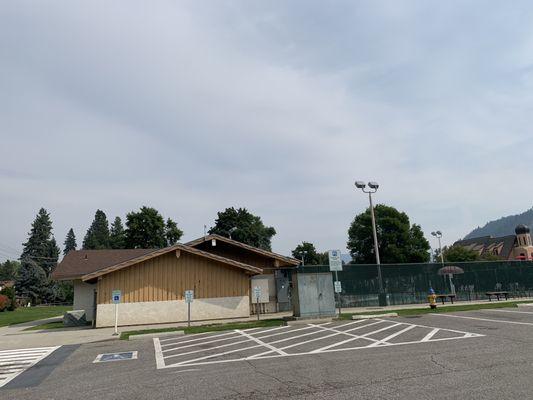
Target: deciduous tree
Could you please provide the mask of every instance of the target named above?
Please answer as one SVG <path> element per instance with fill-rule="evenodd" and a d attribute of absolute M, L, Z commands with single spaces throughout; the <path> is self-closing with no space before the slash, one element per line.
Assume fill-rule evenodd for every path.
<path fill-rule="evenodd" d="M 219 213 L 214 225 L 209 231 L 210 234 L 218 234 L 252 246 L 267 250 L 271 250 L 271 239 L 276 233 L 275 229 L 264 225 L 260 217 L 252 214 L 244 208 L 234 209 L 236 208 L 230 207 Z"/>
<path fill-rule="evenodd" d="M 412 263 L 429 261 L 430 255 L 430 244 L 424 237 L 420 226 L 415 224 L 411 225 L 407 214 L 399 211 L 395 208 L 384 205 L 376 205 L 375 211 L 379 250 L 382 263 Z M 347 246 L 355 263 L 375 263 L 374 246 L 370 210 L 369 208 L 363 213 L 357 215 L 349 228 Z"/>

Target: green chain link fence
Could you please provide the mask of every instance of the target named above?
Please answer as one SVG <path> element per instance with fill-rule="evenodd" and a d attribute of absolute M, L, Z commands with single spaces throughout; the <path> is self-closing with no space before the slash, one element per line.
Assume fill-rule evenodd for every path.
<path fill-rule="evenodd" d="M 448 294 L 452 292 L 448 275 L 440 275 L 439 270 L 445 266 L 453 266 L 458 267 L 464 272 L 452 275 L 452 282 L 455 287 L 456 300 L 472 300 L 487 299 L 486 292 L 491 291 L 508 291 L 514 297 L 529 297 L 533 292 L 533 262 L 527 261 L 499 261 L 489 262 L 435 263 L 411 264 L 381 264 L 384 289 L 389 295 L 391 305 L 426 303 L 430 286 L 439 294 Z M 342 285 L 341 302 L 342 307 L 377 306 L 378 302 L 379 283 L 376 265 L 360 264 L 347 264 L 337 273 Z M 329 266 L 305 266 L 297 268 L 297 272 L 329 272 Z"/>

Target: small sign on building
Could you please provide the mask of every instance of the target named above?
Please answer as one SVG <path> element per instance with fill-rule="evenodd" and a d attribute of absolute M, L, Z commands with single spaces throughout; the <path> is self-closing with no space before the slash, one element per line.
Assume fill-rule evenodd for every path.
<path fill-rule="evenodd" d="M 262 294 L 262 290 L 260 286 L 254 286 L 253 289 L 253 302 L 258 303 L 260 302 L 261 294 Z"/>
<path fill-rule="evenodd" d="M 340 250 L 329 250 L 328 254 L 330 271 L 342 271 L 342 263 L 341 254 Z"/>
<path fill-rule="evenodd" d="M 119 290 L 113 290 L 112 293 L 112 300 L 113 304 L 119 304 L 121 301 L 121 291 Z"/>
<path fill-rule="evenodd" d="M 192 303 L 194 298 L 194 291 L 192 290 L 186 290 L 185 293 L 185 302 L 188 303 Z"/>

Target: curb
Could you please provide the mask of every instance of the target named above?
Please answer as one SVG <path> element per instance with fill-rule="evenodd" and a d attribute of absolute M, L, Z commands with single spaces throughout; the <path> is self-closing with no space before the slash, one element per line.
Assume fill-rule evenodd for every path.
<path fill-rule="evenodd" d="M 149 338 L 155 338 L 165 336 L 171 336 L 176 335 L 180 336 L 185 334 L 183 330 L 178 331 L 167 332 L 153 333 L 143 334 L 133 335 L 129 336 L 128 340 L 137 340 Z"/>
<path fill-rule="evenodd" d="M 302 319 L 290 320 L 286 321 L 287 326 L 297 326 L 301 325 L 323 323 L 332 322 L 334 318 L 316 318 L 312 319 Z"/>
<path fill-rule="evenodd" d="M 518 303 L 517 306 L 520 307 L 529 307 L 533 306 L 533 303 Z"/>
<path fill-rule="evenodd" d="M 373 314 L 365 315 L 352 315 L 352 320 L 356 320 L 369 319 L 384 317 L 398 317 L 398 314 L 394 312 L 390 312 L 392 313 Z"/>

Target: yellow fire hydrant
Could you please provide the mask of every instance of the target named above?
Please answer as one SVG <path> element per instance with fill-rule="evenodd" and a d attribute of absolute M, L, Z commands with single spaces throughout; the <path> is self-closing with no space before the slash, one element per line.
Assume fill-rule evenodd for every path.
<path fill-rule="evenodd" d="M 431 288 L 430 287 L 429 294 L 428 296 L 427 296 L 430 308 L 432 309 L 436 309 L 437 307 L 437 297 L 434 290 Z"/>

